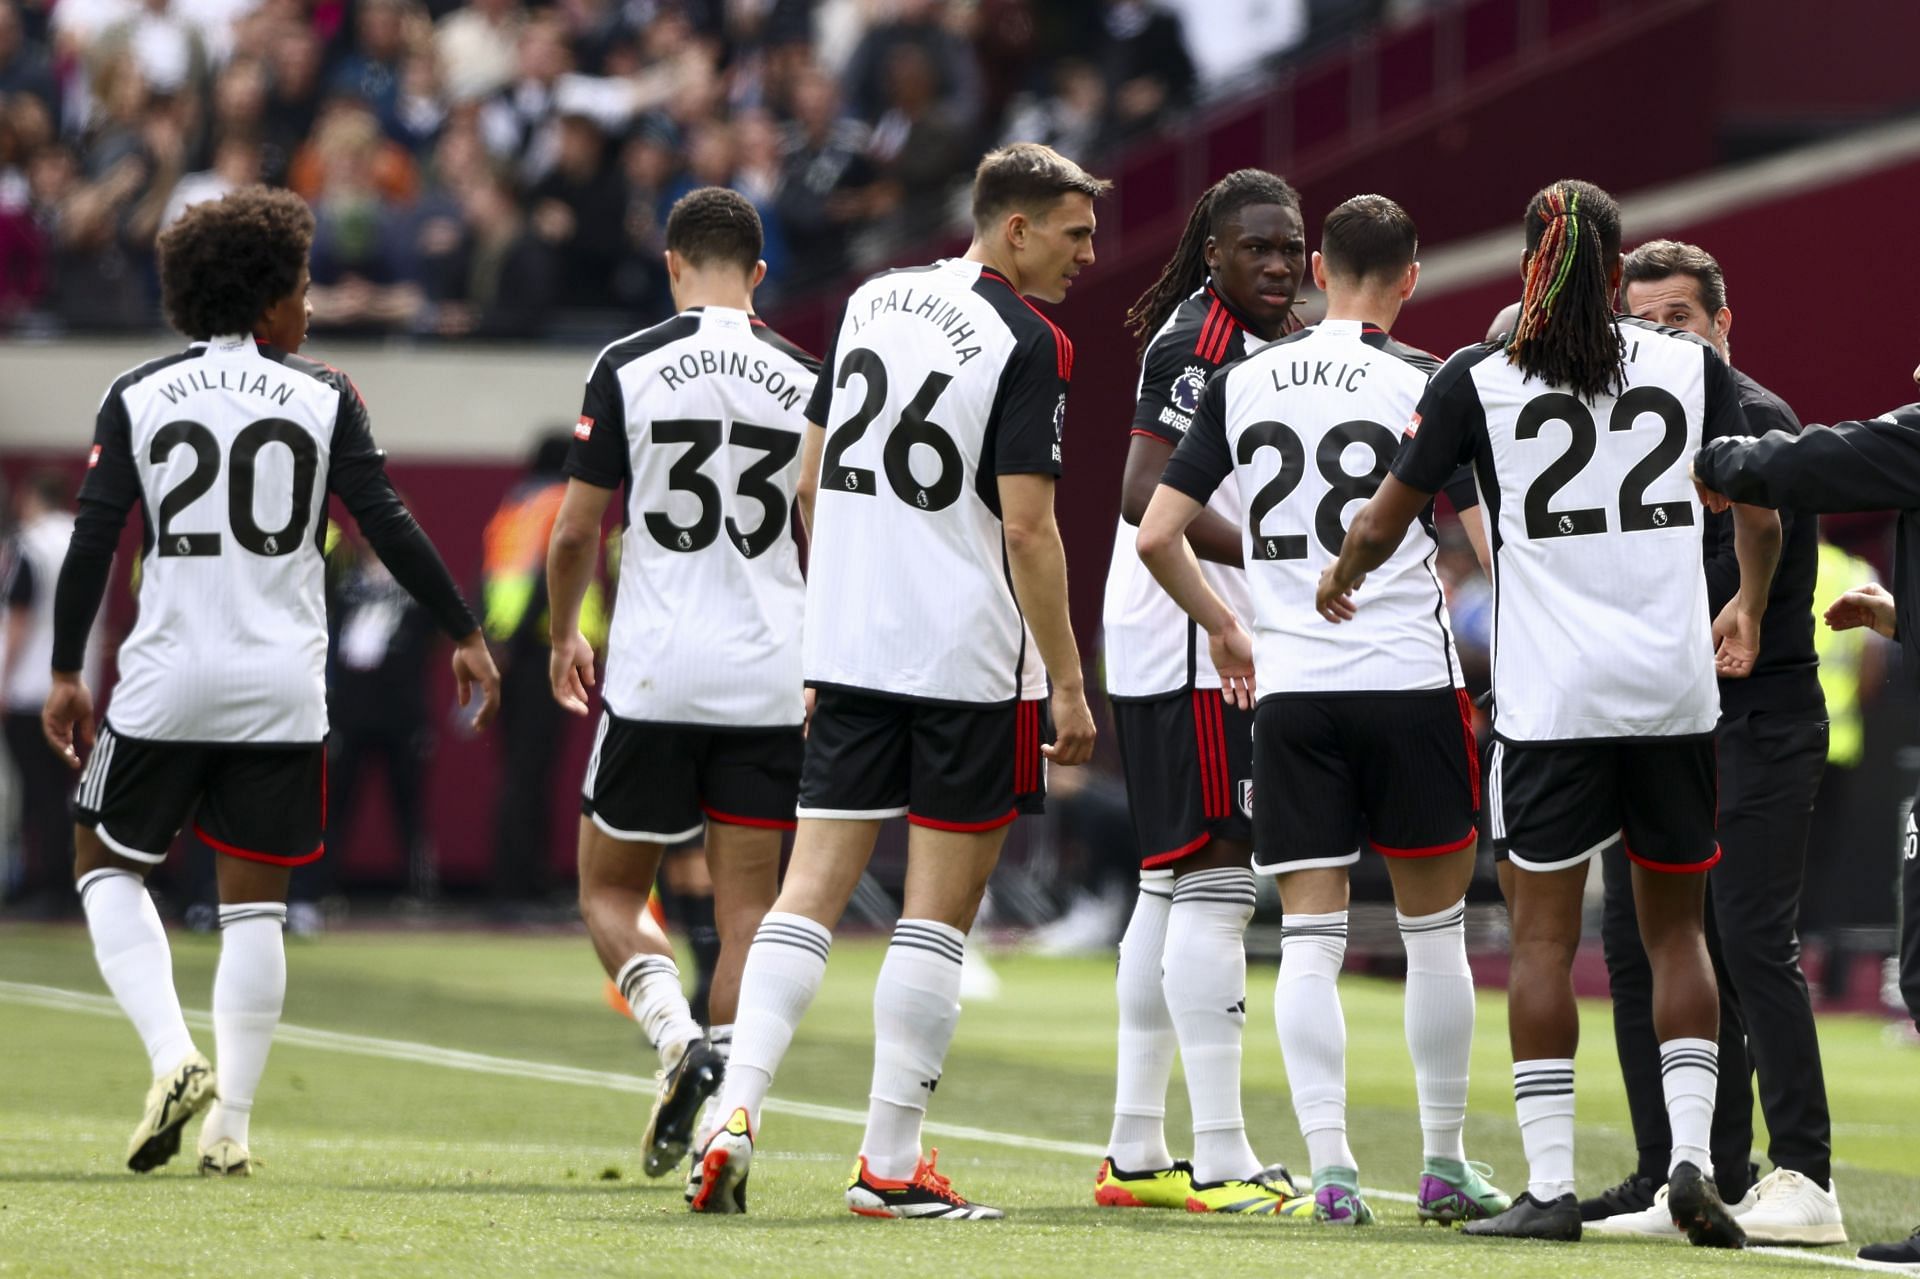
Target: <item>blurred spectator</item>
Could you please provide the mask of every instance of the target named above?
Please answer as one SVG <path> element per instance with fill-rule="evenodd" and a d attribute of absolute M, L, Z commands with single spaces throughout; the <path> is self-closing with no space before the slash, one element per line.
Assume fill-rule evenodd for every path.
<path fill-rule="evenodd" d="M 24 93 L 32 94 L 41 99 L 49 111 L 57 110 L 59 98 L 51 61 L 45 49 L 28 44 L 19 9 L 14 0 L 0 0 L 0 97 Z"/>
<path fill-rule="evenodd" d="M 312 29 L 300 26 L 282 29 L 269 41 L 269 90 L 263 116 L 263 170 L 269 182 L 286 182 L 295 155 L 311 134 L 320 107 L 321 44 Z"/>
<path fill-rule="evenodd" d="M 438 22 L 433 40 L 448 98 L 457 103 L 486 98 L 507 84 L 515 75 L 520 32 L 526 18 L 518 0 L 475 0 L 449 13 Z M 611 6 L 602 11 L 611 14 Z"/>
<path fill-rule="evenodd" d="M 478 119 L 487 148 L 497 160 L 512 164 L 523 182 L 537 182 L 553 164 L 558 152 L 557 93 L 560 80 L 571 65 L 563 27 L 550 16 L 532 18 L 520 31 L 515 78 L 487 100 Z"/>
<path fill-rule="evenodd" d="M 50 261 L 48 241 L 35 216 L 27 165 L 35 149 L 22 134 L 21 104 L 39 101 L 24 92 L 10 101 L 0 94 L 0 330 L 8 329 L 38 302 L 47 289 Z"/>
<path fill-rule="evenodd" d="M 402 68 L 407 51 L 408 25 L 415 17 L 403 0 L 359 0 L 355 22 L 356 38 L 354 46 L 335 66 L 328 83 L 329 94 L 360 98 L 371 108 L 383 130 L 393 139 L 403 138 L 399 114 Z"/>
<path fill-rule="evenodd" d="M 215 147 L 212 165 L 209 169 L 185 175 L 174 187 L 161 220 L 162 229 L 172 224 L 191 206 L 209 200 L 216 200 L 238 188 L 261 182 L 261 145 L 253 138 L 239 133 L 223 138 Z"/>
<path fill-rule="evenodd" d="M 1052 95 L 1017 99 L 1002 137 L 1003 144 L 1018 141 L 1042 142 L 1084 166 L 1091 164 L 1104 154 L 1110 143 L 1107 84 L 1098 69 L 1083 59 L 1065 59 L 1054 68 Z"/>
<path fill-rule="evenodd" d="M 15 508 L 18 524 L 6 547 L 0 594 L 5 606 L 5 657 L 0 669 L 0 705 L 4 705 L 4 736 L 20 780 L 22 861 L 12 883 L 2 886 L 7 904 L 27 903 L 46 914 L 70 896 L 67 877 L 72 863 L 71 821 L 66 804 L 75 779 L 63 760 L 48 748 L 40 728 L 40 712 L 51 688 L 54 589 L 75 521 L 70 509 L 73 482 L 58 472 L 40 472 L 29 477 L 18 492 Z M 98 639 L 89 645 L 87 665 L 97 665 Z"/>
<path fill-rule="evenodd" d="M 1309 0 L 1161 0 L 1165 8 L 1179 15 L 1187 49 L 1200 82 L 1210 87 L 1229 84 L 1272 63 L 1305 45 L 1310 31 Z"/>
<path fill-rule="evenodd" d="M 557 272 L 557 302 L 570 308 L 611 306 L 615 298 L 615 275 L 623 248 L 627 190 L 617 171 L 608 161 L 606 140 L 597 121 L 582 115 L 566 115 L 560 122 L 558 155 L 553 169 L 530 190 L 532 228 L 553 251 Z"/>
<path fill-rule="evenodd" d="M 875 6 L 882 14 L 891 7 L 892 17 L 878 16 L 859 41 L 842 77 L 854 112 L 864 121 L 875 122 L 893 106 L 896 51 L 913 48 L 923 55 L 930 79 L 929 93 L 938 115 L 960 130 L 971 129 L 979 116 L 982 100 L 979 71 L 973 52 L 964 40 L 946 25 L 949 7 L 946 0 L 886 0 Z"/>
<path fill-rule="evenodd" d="M 1123 140 L 1165 124 L 1169 116 L 1192 103 L 1196 78 L 1180 17 L 1152 0 L 1108 0 L 1095 53 L 1111 92 L 1115 128 Z"/>
<path fill-rule="evenodd" d="M 498 655 L 503 680 L 498 735 L 504 753 L 496 822 L 493 892 L 503 905 L 543 896 L 550 878 L 552 775 L 567 714 L 553 698 L 549 677 L 549 647 L 545 565 L 548 542 L 568 482 L 563 470 L 572 439 L 570 431 L 554 431 L 538 440 L 525 476 L 507 494 L 484 532 L 482 593 L 485 630 Z M 603 593 L 595 582 L 582 605 L 581 630 L 598 648 L 604 646 L 607 618 Z"/>
<path fill-rule="evenodd" d="M 187 96 L 196 104 L 204 97 L 210 78 L 208 53 L 197 27 L 171 8 L 172 0 L 144 0 L 132 13 L 108 27 L 90 53 L 97 62 L 107 62 L 124 55 L 130 56 L 145 86 L 155 94 L 166 97 Z"/>
<path fill-rule="evenodd" d="M 626 209 L 623 221 L 623 260 L 615 290 L 622 306 L 641 313 L 663 313 L 672 309 L 664 265 L 664 220 L 661 198 L 674 176 L 677 134 L 670 122 L 658 115 L 644 118 L 622 148 L 621 167 L 626 189 Z"/>
<path fill-rule="evenodd" d="M 785 287 L 798 288 L 844 275 L 849 266 L 848 239 L 867 214 L 868 192 L 877 175 L 865 152 L 866 130 L 859 122 L 841 116 L 837 82 L 823 72 L 817 70 L 801 76 L 793 91 L 794 124 L 787 148 L 776 206 L 794 263 Z"/>
<path fill-rule="evenodd" d="M 938 71 L 930 54 L 922 46 L 902 42 L 888 53 L 886 106 L 873 127 L 867 148 L 881 178 L 866 212 L 882 221 L 878 232 L 891 244 L 901 243 L 911 234 L 943 221 L 957 177 L 964 169 L 971 148 L 962 126 L 937 95 Z"/>
<path fill-rule="evenodd" d="M 395 580 L 357 531 L 345 533 L 332 526 L 339 538 L 329 554 L 331 643 L 329 649 L 328 832 L 343 842 L 351 833 L 365 773 L 376 764 L 384 775 L 394 828 L 408 859 L 410 892 L 424 901 L 437 895 L 437 880 L 427 846 L 425 823 L 425 765 L 432 752 L 433 732 L 425 696 L 429 662 L 437 646 L 437 632 L 428 614 Z M 301 899 L 316 900 L 334 895 L 330 857 L 298 872 Z"/>
<path fill-rule="evenodd" d="M 313 323 L 316 328 L 361 332 L 376 332 L 411 326 L 424 306 L 424 295 L 406 273 L 410 263 L 401 206 L 412 194 L 417 178 L 403 149 L 381 136 L 371 113 L 356 104 L 343 103 L 330 110 L 310 150 L 296 160 L 294 184 L 318 182 L 312 194 L 316 223 L 311 259 Z"/>
<path fill-rule="evenodd" d="M 462 208 L 470 231 L 459 258 L 463 293 L 438 307 L 434 329 L 443 336 L 472 336 L 501 339 L 534 337 L 543 331 L 558 290 L 558 270 L 552 251 L 528 226 L 508 178 L 491 172 L 474 181 L 464 192 Z"/>

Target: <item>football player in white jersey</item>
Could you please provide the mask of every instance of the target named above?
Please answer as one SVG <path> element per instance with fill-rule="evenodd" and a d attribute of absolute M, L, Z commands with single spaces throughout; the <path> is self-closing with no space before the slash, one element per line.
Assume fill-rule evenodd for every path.
<path fill-rule="evenodd" d="M 1361 580 L 1387 562 L 1420 509 L 1463 463 L 1474 467 L 1491 543 L 1496 600 L 1493 665 L 1495 720 L 1487 787 L 1495 854 L 1508 861 L 1512 940 L 1510 1022 L 1519 1124 L 1530 1167 L 1528 1190 L 1504 1214 L 1466 1224 L 1468 1234 L 1577 1240 L 1582 1228 L 1574 1186 L 1573 1060 L 1579 1029 L 1571 982 L 1588 862 L 1607 842 L 1625 835 L 1641 932 L 1655 976 L 1654 1012 L 1672 1140 L 1668 1210 L 1696 1245 L 1739 1247 L 1745 1238 L 1716 1191 L 1708 1145 L 1717 1071 L 1718 998 L 1702 930 L 1706 870 L 1717 861 L 1713 736 L 1720 707 L 1716 677 L 1750 673 L 1781 536 L 1777 515 L 1754 507 L 1735 511 L 1740 590 L 1717 619 L 1710 616 L 1700 550 L 1700 508 L 1686 469 L 1701 440 L 1745 433 L 1735 378 L 1715 350 L 1697 338 L 1612 312 L 1621 271 L 1619 207 L 1589 183 L 1567 180 L 1544 187 L 1526 210 L 1523 311 L 1511 337 L 1458 351 L 1429 383 L 1387 479 L 1350 526 L 1340 557 L 1321 577 L 1316 605 L 1330 621 L 1348 621 L 1370 606 Z"/>
<path fill-rule="evenodd" d="M 42 716 L 47 739 L 76 769 L 90 746 L 76 801 L 76 880 L 103 979 L 145 1042 L 154 1081 L 127 1154 L 130 1168 L 147 1172 L 177 1154 L 186 1121 L 218 1099 L 199 1136 L 200 1170 L 212 1176 L 250 1173 L 249 1117 L 284 998 L 286 893 L 292 868 L 323 855 L 327 637 L 321 548 L 328 494 L 339 496 L 385 564 L 457 643 L 452 665 L 462 705 L 481 686 L 480 725 L 497 710 L 499 681 L 478 626 L 433 546 L 391 487 L 360 394 L 343 372 L 295 354 L 305 338 L 312 213 L 295 194 L 253 187 L 192 208 L 159 241 L 163 309 L 192 346 L 135 368 L 114 382 L 102 402 L 76 524 L 56 588 L 52 687 Z M 201 838 L 216 850 L 222 944 L 211 997 L 219 1082 L 183 1022 L 165 934 L 144 882 L 190 815 Z M 95 740 L 92 696 L 79 671 L 125 517 L 138 502 L 146 529 L 137 621 L 121 648 L 110 714 Z"/>
<path fill-rule="evenodd" d="M 957 1023 L 962 947 L 1010 822 L 1044 796 L 1044 763 L 1079 764 L 1091 754 L 1094 732 L 1068 611 L 1064 556 L 1052 508 L 1073 347 L 1026 297 L 1058 302 L 1093 255 L 1094 199 L 1107 185 L 1043 145 L 1015 144 L 984 157 L 973 184 L 974 241 L 964 257 L 874 276 L 851 297 L 811 405 L 801 495 L 811 534 L 805 639 L 805 676 L 812 696 L 794 852 L 779 898 L 756 934 L 743 975 L 733 1058 L 714 1113 L 723 1123 L 705 1144 L 695 1211 L 740 1212 L 763 1099 L 823 975 L 832 932 L 867 864 L 882 819 L 905 816 L 910 822 L 904 908 L 874 990 L 875 1052 L 867 1129 L 847 1192 L 848 1207 L 861 1216 L 961 1220 L 1003 1215 L 960 1196 L 921 1145 L 921 1124 Z M 1042 713 L 1040 670 L 1052 681 L 1053 744 Z"/>
<path fill-rule="evenodd" d="M 1416 1195 L 1420 1218 L 1445 1222 L 1497 1214 L 1511 1204 L 1462 1149 L 1475 1004 L 1465 945 L 1465 892 L 1473 873 L 1479 788 L 1477 749 L 1441 586 L 1432 568 L 1437 551 L 1429 509 L 1373 578 L 1375 598 L 1351 630 L 1337 633 L 1313 609 L 1319 573 L 1339 552 L 1347 511 L 1371 497 L 1393 459 L 1396 425 L 1409 417 L 1438 361 L 1387 336 L 1418 279 L 1416 230 L 1405 209 L 1383 196 L 1351 198 L 1328 215 L 1311 269 L 1327 300 L 1326 318 L 1217 373 L 1140 526 L 1140 553 L 1174 598 L 1206 627 L 1235 700 L 1257 676 L 1258 706 L 1253 728 L 1255 868 L 1277 875 L 1284 914 L 1275 1014 L 1291 1092 L 1312 1165 L 1313 1193 L 1281 1211 L 1337 1225 L 1370 1222 L 1346 1126 L 1345 1027 L 1336 986 L 1347 948 L 1348 868 L 1358 861 L 1361 840 L 1387 858 L 1408 962 L 1405 1028 L 1417 1082 L 1426 1159 Z M 1251 640 L 1233 608 L 1203 578 L 1183 536 L 1225 479 L 1236 474 L 1248 502 L 1240 524 L 1252 595 Z"/>
<path fill-rule="evenodd" d="M 628 490 L 600 725 L 587 771 L 579 836 L 580 906 L 597 954 L 661 1059 L 659 1086 L 644 1140 L 644 1170 L 661 1177 L 685 1156 L 699 1108 L 719 1084 L 729 1046 L 744 952 L 777 890 L 782 833 L 792 828 L 802 752 L 800 642 L 804 589 L 790 516 L 816 363 L 751 315 L 752 291 L 764 275 L 762 223 L 750 202 L 734 191 L 706 186 L 676 201 L 665 224 L 666 262 L 678 315 L 608 346 L 592 366 L 567 468 L 570 479 L 550 542 L 548 566 L 553 694 L 570 712 L 586 715 L 596 656 L 579 623 L 606 510 L 620 486 Z M 648 914 L 647 901 L 664 848 L 703 833 L 723 951 L 709 1001 L 711 1036 L 693 1019 L 668 940 Z"/>
<path fill-rule="evenodd" d="M 1246 1137 L 1239 1075 L 1245 1017 L 1245 929 L 1252 916 L 1252 714 L 1222 699 L 1217 675 L 1194 623 L 1153 579 L 1135 551 L 1136 528 L 1214 373 L 1296 327 L 1291 310 L 1304 275 L 1306 248 L 1298 195 L 1283 179 L 1262 170 L 1244 169 L 1225 176 L 1196 202 L 1173 257 L 1129 314 L 1129 328 L 1142 337 L 1141 368 L 1102 614 L 1106 681 L 1142 865 L 1139 894 L 1120 947 L 1116 978 L 1119 1024 L 1114 1117 L 1108 1152 L 1096 1173 L 1095 1199 L 1100 1205 L 1273 1214 L 1294 1192 L 1283 1167 L 1263 1168 Z M 1250 615 L 1240 531 L 1240 493 L 1229 476 L 1185 532 L 1206 581 L 1237 610 Z M 1176 1046 L 1183 1064 L 1193 1117 L 1194 1160 L 1173 1161 L 1163 1132 L 1166 1094 Z"/>

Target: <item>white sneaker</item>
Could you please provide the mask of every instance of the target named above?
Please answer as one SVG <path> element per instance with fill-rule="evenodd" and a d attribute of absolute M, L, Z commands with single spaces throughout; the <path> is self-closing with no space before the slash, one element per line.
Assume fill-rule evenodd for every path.
<path fill-rule="evenodd" d="M 1668 1204 L 1668 1190 L 1664 1184 L 1656 1191 L 1653 1204 L 1646 1209 L 1618 1214 L 1585 1224 L 1586 1231 L 1617 1237 L 1629 1237 L 1683 1243 L 1687 1241 L 1686 1233 L 1674 1224 Z"/>
<path fill-rule="evenodd" d="M 1823 1187 L 1806 1176 L 1788 1169 L 1776 1169 L 1756 1185 L 1750 1196 L 1753 1205 L 1740 1215 L 1740 1222 L 1751 1242 L 1768 1244 L 1825 1245 L 1846 1243 L 1847 1236 L 1837 1198 L 1830 1187 Z"/>
<path fill-rule="evenodd" d="M 217 1099 L 218 1092 L 213 1067 L 205 1056 L 196 1051 L 185 1058 L 170 1072 L 154 1078 L 147 1095 L 144 1114 L 129 1143 L 127 1162 L 132 1171 L 144 1173 L 163 1165 L 179 1152 L 182 1131 L 187 1122 Z"/>
<path fill-rule="evenodd" d="M 252 1163 L 248 1149 L 232 1139 L 223 1137 L 200 1151 L 199 1170 L 202 1176 L 215 1177 L 250 1177 Z"/>

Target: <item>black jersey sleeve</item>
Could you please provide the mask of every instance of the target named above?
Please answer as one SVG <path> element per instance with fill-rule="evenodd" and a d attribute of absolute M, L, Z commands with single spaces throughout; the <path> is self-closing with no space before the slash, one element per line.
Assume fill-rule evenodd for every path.
<path fill-rule="evenodd" d="M 1705 365 L 1705 381 L 1703 443 L 1731 436 L 1746 436 L 1754 433 L 1750 428 L 1741 403 L 1738 384 L 1730 368 L 1715 349 L 1708 347 L 1703 354 Z"/>
<path fill-rule="evenodd" d="M 17 544 L 10 551 L 5 575 L 0 580 L 4 587 L 0 592 L 8 609 L 30 608 L 36 597 L 37 586 L 31 561 Z"/>
<path fill-rule="evenodd" d="M 1740 574 L 1731 512 L 1714 513 L 1707 510 L 1704 515 L 1703 562 L 1709 590 L 1709 606 L 1715 615 L 1738 593 Z M 1777 431 L 1798 436 L 1802 425 L 1783 402 L 1766 395 L 1749 394 L 1742 397 L 1744 433 L 1762 435 Z M 1781 513 L 1783 548 L 1787 545 L 1795 516 L 1784 509 Z M 1734 379 L 1737 388 L 1739 381 L 1737 374 Z"/>
<path fill-rule="evenodd" d="M 1401 481 L 1424 493 L 1438 493 L 1456 478 L 1461 467 L 1471 462 L 1478 452 L 1486 430 L 1485 413 L 1469 370 L 1489 353 L 1483 344 L 1457 352 L 1428 383 L 1405 433 L 1390 471 Z"/>
<path fill-rule="evenodd" d="M 1045 474 L 1057 477 L 1063 472 L 1061 447 L 1071 358 L 1067 339 L 1050 325 L 1035 324 L 1021 336 L 1002 376 L 991 422 L 994 474 Z"/>
<path fill-rule="evenodd" d="M 823 427 L 827 426 L 833 389 L 837 376 L 837 346 L 840 333 L 845 321 L 845 310 L 844 306 L 831 331 L 823 358 L 820 364 L 813 392 L 806 407 L 805 415 L 808 422 Z"/>
<path fill-rule="evenodd" d="M 117 385 L 104 399 L 97 415 L 94 442 L 80 493 L 75 525 L 55 588 L 52 670 L 64 673 L 79 672 L 84 661 L 86 643 L 109 581 L 113 556 L 128 513 L 142 493 L 131 449 L 130 423 Z"/>
<path fill-rule="evenodd" d="M 1920 402 L 1868 421 L 1842 422 L 1829 427 L 1810 427 L 1796 437 L 1776 430 L 1758 438 L 1720 438 L 1705 445 L 1696 456 L 1693 469 L 1705 486 L 1738 502 L 1774 507 L 1790 506 L 1807 513 L 1839 513 L 1920 508 Z"/>
<path fill-rule="evenodd" d="M 1203 504 L 1207 502 L 1223 480 L 1231 473 L 1234 464 L 1225 429 L 1226 403 L 1226 374 L 1214 376 L 1201 397 L 1190 426 L 1178 444 L 1163 473 L 1160 482 Z"/>
<path fill-rule="evenodd" d="M 625 417 L 625 399 L 617 373 L 603 354 L 591 372 L 584 392 L 582 407 L 564 469 L 567 476 L 601 488 L 616 489 L 628 479 L 630 470 L 630 456 Z"/>
<path fill-rule="evenodd" d="M 463 639 L 479 627 L 435 547 L 398 495 L 384 469 L 385 455 L 375 444 L 365 403 L 349 379 L 342 375 L 329 375 L 340 392 L 340 406 L 333 437 L 328 479 L 329 490 L 339 497 L 395 580 L 428 611 L 435 621 L 452 639 Z"/>
<path fill-rule="evenodd" d="M 1159 336 L 1149 347 L 1142 362 L 1141 381 L 1130 431 L 1150 435 L 1176 447 L 1192 425 L 1213 367 L 1195 352 L 1191 332 L 1177 323 Z"/>

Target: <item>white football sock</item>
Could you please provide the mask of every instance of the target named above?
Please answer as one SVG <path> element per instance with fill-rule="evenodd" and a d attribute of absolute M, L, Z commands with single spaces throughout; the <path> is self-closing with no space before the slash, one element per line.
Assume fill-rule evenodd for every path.
<path fill-rule="evenodd" d="M 1245 931 L 1256 901 L 1251 869 L 1227 868 L 1183 875 L 1175 880 L 1163 957 L 1163 989 L 1185 1069 L 1194 1129 L 1194 1179 L 1203 1182 L 1251 1178 L 1262 1168 L 1246 1137 L 1240 1082 L 1245 1016 Z"/>
<path fill-rule="evenodd" d="M 934 920 L 901 919 L 897 925 L 876 982 L 873 1001 L 875 1042 L 873 1075 L 867 1124 L 860 1150 L 872 1175 L 897 1181 L 911 1177 L 921 1157 L 921 1129 L 927 1105 L 939 1081 L 942 1066 L 957 1025 L 964 937 L 956 928 Z"/>
<path fill-rule="evenodd" d="M 734 1028 L 734 1047 L 714 1115 L 721 1124 L 737 1109 L 746 1108 L 755 1134 L 758 1130 L 761 1108 L 774 1075 L 822 981 L 831 944 L 831 932 L 820 924 L 801 915 L 772 911 L 762 920 L 745 962 Z"/>
<path fill-rule="evenodd" d="M 1694 1163 L 1704 1176 L 1711 1178 L 1714 1172 L 1708 1148 L 1718 1076 L 1717 1043 L 1709 1039 L 1679 1038 L 1660 1043 L 1663 1089 L 1671 1133 L 1669 1172 L 1682 1161 Z"/>
<path fill-rule="evenodd" d="M 1529 1166 L 1528 1192 L 1540 1203 L 1548 1203 L 1574 1190 L 1574 1063 L 1572 1059 L 1537 1059 L 1513 1063 L 1517 1117 Z"/>
<path fill-rule="evenodd" d="M 1346 911 L 1317 914 L 1284 914 L 1282 918 L 1282 957 L 1275 992 L 1276 1024 L 1296 1116 L 1307 1148 L 1311 1170 L 1316 1174 L 1328 1167 L 1358 1169 L 1346 1135 L 1345 1022 L 1337 985 L 1346 950 L 1348 915 Z"/>
<path fill-rule="evenodd" d="M 710 1026 L 707 1032 L 708 1041 L 723 1064 L 730 1062 L 733 1043 L 734 1027 L 732 1023 Z"/>
<path fill-rule="evenodd" d="M 669 1069 L 676 1064 L 688 1043 L 703 1036 L 703 1030 L 691 1014 L 676 963 L 670 956 L 642 953 L 630 957 L 614 977 L 619 990 L 628 1003 L 636 1022 Z"/>
<path fill-rule="evenodd" d="M 1119 1020 L 1114 1119 L 1107 1153 L 1117 1166 L 1126 1171 L 1153 1171 L 1173 1165 L 1164 1130 L 1165 1102 L 1177 1044 L 1163 989 L 1163 960 L 1173 883 L 1169 875 L 1143 873 L 1136 903 L 1119 948 L 1116 985 Z"/>
<path fill-rule="evenodd" d="M 286 983 L 284 936 L 287 908 L 283 902 L 225 904 L 220 907 L 221 949 L 213 986 L 212 999 L 219 1100 L 206 1119 L 199 1138 L 200 1149 L 207 1149 L 223 1137 L 248 1147 L 251 1109 L 283 1008 Z"/>
<path fill-rule="evenodd" d="M 1425 916 L 1396 915 L 1407 958 L 1404 1023 L 1405 1033 L 1415 1070 L 1425 1157 L 1465 1162 L 1463 1139 L 1475 1014 L 1473 980 L 1465 948 L 1465 899 L 1448 909 Z"/>
<path fill-rule="evenodd" d="M 93 870 L 79 879 L 77 884 L 100 972 L 111 993 L 140 1036 L 149 1055 L 153 1077 L 169 1072 L 196 1049 L 182 1014 L 173 979 L 170 950 L 163 924 L 140 876 L 118 868 Z"/>

